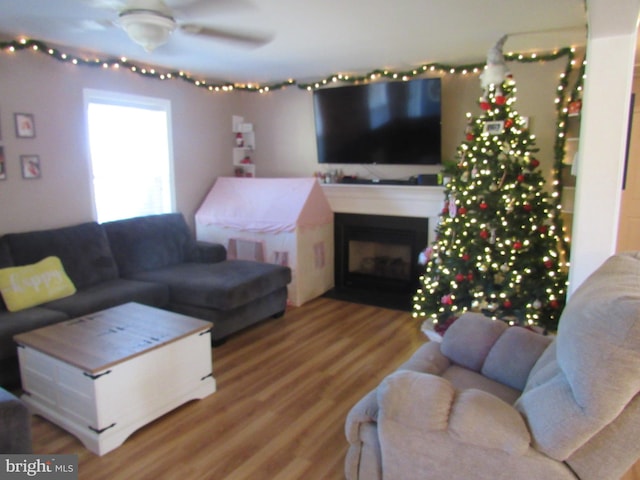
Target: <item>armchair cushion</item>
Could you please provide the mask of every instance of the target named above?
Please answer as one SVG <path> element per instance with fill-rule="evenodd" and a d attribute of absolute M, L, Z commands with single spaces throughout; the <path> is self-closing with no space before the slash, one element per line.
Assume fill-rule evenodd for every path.
<path fill-rule="evenodd" d="M 487 377 L 522 392 L 526 384 L 529 375 L 536 362 L 552 341 L 551 337 L 539 334 L 521 327 L 514 326 L 507 329 L 497 340 L 488 355 L 482 369 L 482 374 Z"/>
<path fill-rule="evenodd" d="M 483 365 L 489 352 L 497 340 L 508 327 L 504 322 L 491 320 L 480 313 L 465 313 L 448 328 L 443 338 L 441 348 L 443 354 L 453 362 L 466 368 L 479 372 Z"/>

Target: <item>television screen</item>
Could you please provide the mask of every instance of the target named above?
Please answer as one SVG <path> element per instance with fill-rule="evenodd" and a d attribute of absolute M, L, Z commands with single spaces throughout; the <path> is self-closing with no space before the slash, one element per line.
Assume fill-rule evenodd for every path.
<path fill-rule="evenodd" d="M 441 83 L 439 78 L 428 78 L 411 81 L 384 82 L 314 90 L 314 110 L 318 158 L 319 163 L 352 164 L 382 164 L 433 165 L 441 163 Z"/>

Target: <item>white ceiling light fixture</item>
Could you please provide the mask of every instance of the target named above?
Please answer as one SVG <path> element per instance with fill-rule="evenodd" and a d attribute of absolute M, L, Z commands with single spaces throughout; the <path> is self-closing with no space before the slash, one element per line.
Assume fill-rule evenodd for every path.
<path fill-rule="evenodd" d="M 119 23 L 132 40 L 142 46 L 147 52 L 151 52 L 158 47 L 166 43 L 169 37 L 177 27 L 177 24 L 173 17 L 154 10 L 144 9 L 131 9 L 123 11 L 119 15 Z"/>

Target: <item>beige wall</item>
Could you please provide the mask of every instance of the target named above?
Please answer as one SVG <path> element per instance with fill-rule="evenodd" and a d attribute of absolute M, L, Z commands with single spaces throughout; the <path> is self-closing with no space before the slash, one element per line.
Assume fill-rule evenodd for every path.
<path fill-rule="evenodd" d="M 0 124 L 6 159 L 8 179 L 0 182 L 0 233 L 64 226 L 93 219 L 83 96 L 83 88 L 100 89 L 170 99 L 172 111 L 176 206 L 190 221 L 216 175 L 229 175 L 233 172 L 228 160 L 233 96 L 207 93 L 178 80 L 164 82 L 143 78 L 126 71 L 112 71 L 65 64 L 32 52 L 0 55 Z M 36 139 L 17 139 L 14 133 L 13 112 L 33 113 L 35 117 Z M 37 180 L 22 180 L 18 156 L 24 154 L 38 154 L 41 160 L 42 178 Z"/>
<path fill-rule="evenodd" d="M 231 152 L 233 141 L 231 130 L 231 115 L 241 115 L 255 126 L 257 175 L 263 177 L 310 176 L 316 171 L 334 167 L 319 166 L 316 161 L 312 93 L 293 87 L 264 94 L 241 92 L 211 94 L 178 80 L 164 82 L 140 77 L 129 72 L 88 68 L 65 64 L 32 52 L 21 52 L 13 54 L 0 53 L 0 124 L 7 163 L 8 179 L 0 182 L 0 233 L 64 226 L 93 219 L 83 104 L 83 88 L 93 88 L 169 99 L 172 105 L 177 208 L 193 226 L 193 215 L 216 176 L 232 175 Z M 531 117 L 531 124 L 541 150 L 539 158 L 547 170 L 551 167 L 555 134 L 555 105 L 556 87 L 566 59 L 546 63 L 510 64 L 518 85 L 518 112 Z M 443 80 L 443 136 L 444 158 L 451 159 L 463 135 L 466 111 L 478 112 L 476 102 L 481 92 L 477 76 L 446 75 Z M 363 168 L 343 167 L 345 173 L 390 178 L 405 178 L 413 174 L 437 172 L 437 167 L 376 166 L 370 172 Z M 16 139 L 13 130 L 13 112 L 34 113 L 37 135 L 35 139 Z M 18 157 L 23 154 L 40 154 L 42 166 L 42 180 L 22 180 Z"/>
<path fill-rule="evenodd" d="M 258 176 L 274 177 L 310 175 L 314 172 L 340 168 L 347 174 L 367 177 L 378 176 L 389 179 L 404 178 L 421 173 L 436 173 L 440 167 L 430 166 L 375 166 L 368 168 L 350 165 L 321 165 L 317 164 L 314 127 L 312 93 L 294 87 L 265 94 L 239 93 L 238 113 L 254 124 L 256 133 L 256 151 L 254 155 Z M 536 134 L 538 146 L 541 150 L 538 157 L 546 171 L 550 173 L 553 160 L 553 148 L 556 132 L 555 98 L 560 77 L 565 68 L 566 57 L 552 62 L 519 63 L 511 62 L 509 66 L 517 82 L 518 96 L 516 107 L 521 114 L 530 117 L 532 132 Z M 467 112 L 480 113 L 476 102 L 482 93 L 477 75 L 445 75 L 443 79 L 443 158 L 453 159 L 457 147 L 463 138 Z"/>

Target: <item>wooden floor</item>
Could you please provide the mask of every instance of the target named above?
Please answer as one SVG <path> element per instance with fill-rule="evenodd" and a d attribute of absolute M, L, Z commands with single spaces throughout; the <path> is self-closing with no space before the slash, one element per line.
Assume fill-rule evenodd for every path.
<path fill-rule="evenodd" d="M 102 457 L 90 453 L 71 435 L 39 417 L 33 417 L 34 453 L 71 453 L 79 455 L 79 478 L 88 480 L 111 479 L 251 480 L 342 479 L 344 456 L 347 445 L 343 432 L 345 416 L 352 405 L 408 357 L 425 340 L 409 313 L 320 298 L 301 307 L 289 309 L 284 317 L 267 321 L 230 338 L 225 344 L 213 350 L 213 367 L 219 391 L 205 399 L 189 403 L 137 431 L 120 447 Z"/>
<path fill-rule="evenodd" d="M 90 453 L 74 437 L 39 417 L 32 417 L 34 452 L 41 454 L 77 454 L 79 458 L 79 478 L 89 480 L 111 479 L 252 480 L 324 480 L 343 479 L 343 463 L 347 445 L 343 432 L 345 416 L 352 405 L 408 357 L 425 339 L 409 313 L 320 298 L 301 307 L 289 309 L 284 317 L 268 321 L 232 337 L 223 345 L 214 349 L 214 373 L 219 391 L 205 399 L 188 403 L 136 432 L 120 447 L 102 457 Z M 640 480 L 639 472 L 625 475 L 624 480 Z"/>

